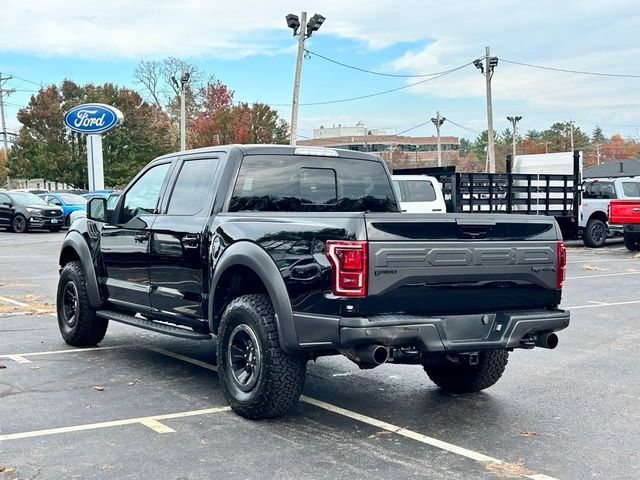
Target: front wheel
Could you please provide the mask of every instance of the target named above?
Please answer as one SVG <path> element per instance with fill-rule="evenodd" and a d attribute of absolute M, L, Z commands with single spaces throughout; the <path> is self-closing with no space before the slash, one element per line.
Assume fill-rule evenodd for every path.
<path fill-rule="evenodd" d="M 108 320 L 96 316 L 96 310 L 91 306 L 88 295 L 86 275 L 81 262 L 74 261 L 66 264 L 62 270 L 58 284 L 57 297 L 57 317 L 60 332 L 66 343 L 73 346 L 92 346 L 97 344 L 104 338 L 108 325 Z"/>
<path fill-rule="evenodd" d="M 583 232 L 583 241 L 586 246 L 592 248 L 599 248 L 603 246 L 606 240 L 608 233 L 606 223 L 599 219 L 590 219 L 588 222 L 586 227 Z"/>
<path fill-rule="evenodd" d="M 493 385 L 497 382 L 503 373 L 508 362 L 508 356 L 509 354 L 507 350 L 491 350 L 478 353 L 478 363 L 474 365 L 458 363 L 452 363 L 444 365 L 425 365 L 424 368 L 430 379 L 439 387 L 445 391 L 451 393 L 468 393 L 477 392 Z"/>
<path fill-rule="evenodd" d="M 285 414 L 296 405 L 302 392 L 306 375 L 306 357 L 302 355 L 289 355 L 282 350 L 279 343 L 274 310 L 268 295 L 253 294 L 242 296 L 233 300 L 224 311 L 217 339 L 218 372 L 224 395 L 234 411 L 245 418 L 254 419 L 272 418 Z"/>
<path fill-rule="evenodd" d="M 28 228 L 27 222 L 25 217 L 20 214 L 18 214 L 14 216 L 12 223 L 12 228 L 13 232 L 18 233 L 23 233 L 27 232 Z"/>

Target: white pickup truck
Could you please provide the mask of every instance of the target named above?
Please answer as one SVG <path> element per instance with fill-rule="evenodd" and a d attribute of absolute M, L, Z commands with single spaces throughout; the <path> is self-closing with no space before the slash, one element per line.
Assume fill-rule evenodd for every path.
<path fill-rule="evenodd" d="M 401 211 L 411 213 L 446 213 L 446 206 L 441 186 L 437 179 L 433 177 L 425 175 L 392 175 L 393 186 L 397 197 L 400 203 Z"/>
<path fill-rule="evenodd" d="M 587 247 L 601 247 L 609 234 L 622 234 L 621 225 L 609 225 L 608 210 L 610 201 L 614 199 L 640 199 L 640 177 L 619 177 L 612 178 L 586 179 L 583 184 L 583 191 L 582 200 L 579 210 L 578 226 L 582 229 L 582 238 Z"/>

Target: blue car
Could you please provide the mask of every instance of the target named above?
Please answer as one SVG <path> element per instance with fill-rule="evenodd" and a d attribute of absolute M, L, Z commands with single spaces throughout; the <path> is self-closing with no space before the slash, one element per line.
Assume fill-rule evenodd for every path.
<path fill-rule="evenodd" d="M 63 210 L 65 220 L 64 224 L 67 228 L 70 223 L 70 213 L 79 210 L 86 211 L 87 199 L 83 198 L 82 196 L 70 193 L 46 193 L 38 195 L 49 204 L 61 207 Z"/>

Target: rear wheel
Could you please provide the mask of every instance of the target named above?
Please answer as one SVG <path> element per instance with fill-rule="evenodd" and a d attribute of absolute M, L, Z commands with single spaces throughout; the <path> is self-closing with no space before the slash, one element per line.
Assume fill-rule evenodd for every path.
<path fill-rule="evenodd" d="M 508 356 L 509 354 L 507 350 L 492 350 L 479 352 L 478 357 L 478 363 L 473 365 L 458 363 L 452 363 L 444 365 L 425 365 L 424 368 L 430 379 L 438 386 L 445 391 L 452 393 L 466 393 L 477 392 L 493 385 L 497 382 L 503 373 L 508 362 Z"/>
<path fill-rule="evenodd" d="M 19 214 L 18 214 L 14 216 L 12 223 L 12 230 L 16 233 L 25 233 L 28 229 L 28 227 L 26 219 L 23 215 Z"/>
<path fill-rule="evenodd" d="M 86 275 L 81 262 L 75 261 L 66 264 L 62 270 L 58 284 L 57 297 L 57 314 L 59 329 L 65 342 L 74 346 L 89 346 L 98 344 L 105 336 L 109 320 L 96 316 L 96 310 L 91 306 L 88 295 Z"/>
<path fill-rule="evenodd" d="M 306 375 L 306 357 L 301 355 L 290 355 L 282 351 L 279 343 L 274 310 L 268 295 L 253 294 L 241 296 L 230 303 L 224 311 L 217 339 L 217 355 L 219 376 L 224 395 L 234 411 L 243 417 L 254 419 L 277 417 L 286 413 L 296 405 L 302 392 Z"/>
<path fill-rule="evenodd" d="M 640 234 L 636 234 L 624 233 L 624 243 L 626 248 L 631 251 L 640 251 Z"/>
<path fill-rule="evenodd" d="M 586 227 L 583 232 L 583 241 L 586 246 L 592 248 L 598 248 L 603 246 L 607 238 L 608 230 L 605 222 L 599 219 L 590 219 L 588 222 Z"/>

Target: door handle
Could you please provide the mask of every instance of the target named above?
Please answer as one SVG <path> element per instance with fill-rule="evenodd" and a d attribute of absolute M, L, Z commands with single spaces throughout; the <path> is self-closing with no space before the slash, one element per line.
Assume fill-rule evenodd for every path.
<path fill-rule="evenodd" d="M 633 208 L 632 211 L 634 213 L 638 213 L 640 212 L 640 208 Z"/>
<path fill-rule="evenodd" d="M 199 235 L 187 234 L 182 237 L 182 244 L 185 249 L 195 249 L 199 248 Z"/>
<path fill-rule="evenodd" d="M 137 243 L 142 243 L 149 240 L 148 239 L 149 237 L 147 233 L 143 233 L 145 234 L 138 234 L 134 235 L 134 241 Z"/>

